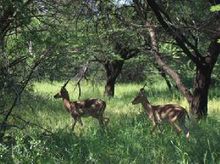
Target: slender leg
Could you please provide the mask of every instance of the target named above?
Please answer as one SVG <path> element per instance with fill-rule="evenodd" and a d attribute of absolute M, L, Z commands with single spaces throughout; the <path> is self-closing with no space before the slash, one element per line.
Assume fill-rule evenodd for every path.
<path fill-rule="evenodd" d="M 93 117 L 97 119 L 99 121 L 99 125 L 103 128 L 104 124 L 103 121 L 103 117 L 101 116 L 94 115 Z"/>
<path fill-rule="evenodd" d="M 79 116 L 78 120 L 81 125 L 82 127 L 83 125 L 83 123 L 80 117 Z"/>
<path fill-rule="evenodd" d="M 77 121 L 74 117 L 72 125 L 72 129 L 74 132 L 74 129 Z"/>
<path fill-rule="evenodd" d="M 189 140 L 189 135 L 190 137 L 189 130 L 185 125 L 185 122 L 180 122 L 180 125 L 183 130 L 184 133 L 187 139 Z"/>
<path fill-rule="evenodd" d="M 161 126 L 161 124 L 158 124 L 158 126 L 160 133 L 162 133 Z"/>
<path fill-rule="evenodd" d="M 101 115 L 98 119 L 99 123 L 102 128 L 104 127 L 104 119 Z"/>
<path fill-rule="evenodd" d="M 171 123 L 174 127 L 175 128 L 178 135 L 180 134 L 182 130 L 181 129 L 177 123 L 176 122 L 172 122 L 174 123 Z"/>
<path fill-rule="evenodd" d="M 183 124 L 183 128 L 184 134 L 185 134 L 187 139 L 189 140 L 190 132 L 189 134 L 189 129 L 184 125 Z"/>
<path fill-rule="evenodd" d="M 185 125 L 185 117 L 182 117 L 184 118 L 179 121 L 179 122 L 184 132 L 184 134 L 185 134 L 187 139 L 189 140 L 189 135 L 190 137 L 189 130 Z"/>
<path fill-rule="evenodd" d="M 150 132 L 152 134 L 155 130 L 157 126 L 157 123 L 153 122 L 153 127 Z"/>
<path fill-rule="evenodd" d="M 105 125 L 108 125 L 109 121 L 109 118 L 105 117 L 104 116 Z"/>

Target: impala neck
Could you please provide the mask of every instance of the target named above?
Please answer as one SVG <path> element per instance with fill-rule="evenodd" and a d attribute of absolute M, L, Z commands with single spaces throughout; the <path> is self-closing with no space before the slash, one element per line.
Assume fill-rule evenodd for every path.
<path fill-rule="evenodd" d="M 63 98 L 64 106 L 67 110 L 69 110 L 71 105 L 69 99 L 67 98 Z"/>
<path fill-rule="evenodd" d="M 63 95 L 62 96 L 63 100 L 65 100 L 70 101 L 69 94 L 67 93 Z"/>
<path fill-rule="evenodd" d="M 141 103 L 144 109 L 146 109 L 147 114 L 150 115 L 152 112 L 152 107 L 150 103 L 146 97 L 144 97 L 144 99 Z"/>

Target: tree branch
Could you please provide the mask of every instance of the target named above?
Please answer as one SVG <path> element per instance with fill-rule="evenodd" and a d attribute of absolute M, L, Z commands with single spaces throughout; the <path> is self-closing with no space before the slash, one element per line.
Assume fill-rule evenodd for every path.
<path fill-rule="evenodd" d="M 148 29 L 151 39 L 152 50 L 152 54 L 154 55 L 156 63 L 158 64 L 160 68 L 174 80 L 177 86 L 177 87 L 186 98 L 189 103 L 192 101 L 192 94 L 182 82 L 181 79 L 177 73 L 171 68 L 162 60 L 161 55 L 159 51 L 156 35 L 155 28 L 148 23 L 147 22 L 148 28 Z"/>
<path fill-rule="evenodd" d="M 81 87 L 80 83 L 83 78 L 85 78 L 86 74 L 88 70 L 89 64 L 89 62 L 87 62 L 79 71 L 75 76 L 74 78 L 78 78 L 78 79 L 75 85 L 74 92 L 77 86 L 79 90 L 78 100 L 79 98 L 80 100 L 81 94 Z"/>
<path fill-rule="evenodd" d="M 29 125 L 37 127 L 45 131 L 46 132 L 51 133 L 49 134 L 53 134 L 54 133 L 49 130 L 45 128 L 40 125 L 37 124 L 30 121 L 28 121 L 24 119 L 20 116 L 12 114 L 11 115 L 12 117 L 16 119 L 18 119 L 25 123 L 25 127 L 24 125 L 23 128 L 21 129 L 23 129 L 27 126 Z"/>
<path fill-rule="evenodd" d="M 169 34 L 173 36 L 173 37 L 176 41 L 178 45 L 182 48 L 184 52 L 197 66 L 201 66 L 201 61 L 203 61 L 204 60 L 202 56 L 198 51 L 197 47 L 191 44 L 183 34 L 180 30 L 173 26 L 171 21 L 168 15 L 163 11 L 162 10 L 157 4 L 154 0 L 146 0 L 149 5 L 155 14 L 155 15 L 157 19 L 163 27 L 164 29 L 168 31 Z M 163 14 L 168 21 L 168 22 L 165 21 L 162 15 Z M 193 54 L 190 50 L 191 48 L 194 52 Z"/>
<path fill-rule="evenodd" d="M 46 50 L 41 56 L 39 60 L 37 60 L 31 69 L 28 75 L 23 83 L 23 84 L 19 92 L 17 93 L 15 98 L 11 106 L 8 110 L 0 126 L 0 141 L 1 141 L 5 133 L 6 128 L 5 126 L 9 117 L 11 114 L 13 110 L 16 105 L 16 104 L 20 97 L 23 92 L 31 79 L 32 75 L 33 74 L 35 70 L 41 62 L 41 61 L 45 59 L 46 56 L 47 58 L 47 55 L 51 52 L 52 48 L 50 48 Z"/>

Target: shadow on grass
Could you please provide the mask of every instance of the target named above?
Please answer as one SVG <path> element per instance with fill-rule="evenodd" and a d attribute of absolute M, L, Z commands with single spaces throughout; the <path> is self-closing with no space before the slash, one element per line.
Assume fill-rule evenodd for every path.
<path fill-rule="evenodd" d="M 99 128 L 93 127 L 84 133 L 76 134 L 67 130 L 68 131 L 58 131 L 47 140 L 47 145 L 50 145 L 50 157 L 54 158 L 58 157 L 64 161 L 74 161 L 78 163 L 88 163 L 95 162 L 106 163 L 125 162 L 146 163 L 144 162 L 157 163 L 162 161 L 165 163 L 187 162 L 194 163 L 217 163 L 220 159 L 220 134 L 218 128 L 220 123 L 210 118 L 205 122 L 201 123 L 195 127 L 191 128 L 191 139 L 189 143 L 185 138 L 184 135 L 177 137 L 174 131 L 168 126 L 164 125 L 162 134 L 156 133 L 150 136 L 151 123 L 141 114 L 133 117 L 126 115 L 121 115 L 113 121 L 119 120 L 115 123 L 113 123 L 107 128 L 107 132 L 103 133 Z"/>
<path fill-rule="evenodd" d="M 205 163 L 218 163 L 220 160 L 220 127 L 220 122 L 210 117 L 205 120 L 201 121 L 198 125 L 194 126 L 191 131 L 192 140 L 190 143 L 190 148 L 188 148 L 188 154 L 191 159 L 191 162 L 196 163 L 194 162 Z"/>
<path fill-rule="evenodd" d="M 64 125 L 68 125 L 68 121 L 63 123 L 63 126 L 59 126 L 55 128 L 56 124 L 65 114 L 67 119 L 69 114 L 63 109 L 62 103 L 53 101 L 52 99 L 37 96 L 35 97 L 36 101 L 32 105 L 37 108 L 36 110 L 47 112 L 54 123 L 51 125 L 43 119 L 46 118 L 39 114 L 37 119 L 45 126 L 49 126 L 54 127 L 53 134 L 49 135 L 42 134 L 40 130 L 36 131 L 34 129 L 24 130 L 21 135 L 21 137 L 15 137 L 15 143 L 8 146 L 7 157 L 0 158 L 9 162 L 14 161 L 25 162 L 30 163 L 31 161 L 38 162 L 58 163 L 62 162 L 67 163 L 71 162 L 75 163 L 156 163 L 217 163 L 220 159 L 220 128 L 220 123 L 213 119 L 209 118 L 197 125 L 190 128 L 191 136 L 190 143 L 185 139 L 184 135 L 177 137 L 174 130 L 170 126 L 164 125 L 162 134 L 157 133 L 150 135 L 151 124 L 146 118 L 145 113 L 136 114 L 122 113 L 112 115 L 108 126 L 106 132 L 103 132 L 98 125 L 90 126 L 86 125 L 76 132 L 70 131 L 72 130 Z M 133 97 L 134 93 L 124 95 L 123 101 L 128 101 Z M 154 94 L 165 94 L 166 92 L 162 93 L 158 92 Z M 54 113 L 49 110 L 52 108 Z M 26 135 L 27 131 L 29 135 Z M 32 116 L 33 118 L 37 116 Z"/>

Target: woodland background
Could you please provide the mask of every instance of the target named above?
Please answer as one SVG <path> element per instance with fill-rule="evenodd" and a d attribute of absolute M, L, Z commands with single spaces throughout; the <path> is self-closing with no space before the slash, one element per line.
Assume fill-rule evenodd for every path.
<path fill-rule="evenodd" d="M 147 161 L 151 163 L 216 163 L 220 162 L 219 140 L 220 132 L 219 128 L 220 96 L 220 62 L 219 58 L 220 50 L 220 0 L 197 1 L 185 0 L 117 0 L 0 0 L 0 155 L 0 159 L 3 163 L 34 162 L 41 162 L 104 163 L 143 163 Z M 144 84 L 147 84 L 147 94 L 153 104 L 177 103 L 187 108 L 191 116 L 197 123 L 188 122 L 193 135 L 189 145 L 182 137 L 178 138 L 167 125 L 162 134 L 149 135 L 150 124 L 139 106 L 132 106 L 131 101 Z M 106 134 L 101 131 L 93 119 L 84 119 L 85 123 L 84 127 L 78 127 L 76 132 L 72 132 L 69 127 L 70 121 L 69 116 L 63 108 L 62 102 L 54 100 L 53 97 L 67 79 L 71 79 L 68 88 L 72 100 L 96 97 L 104 99 L 107 103 L 106 115 L 111 119 Z"/>

